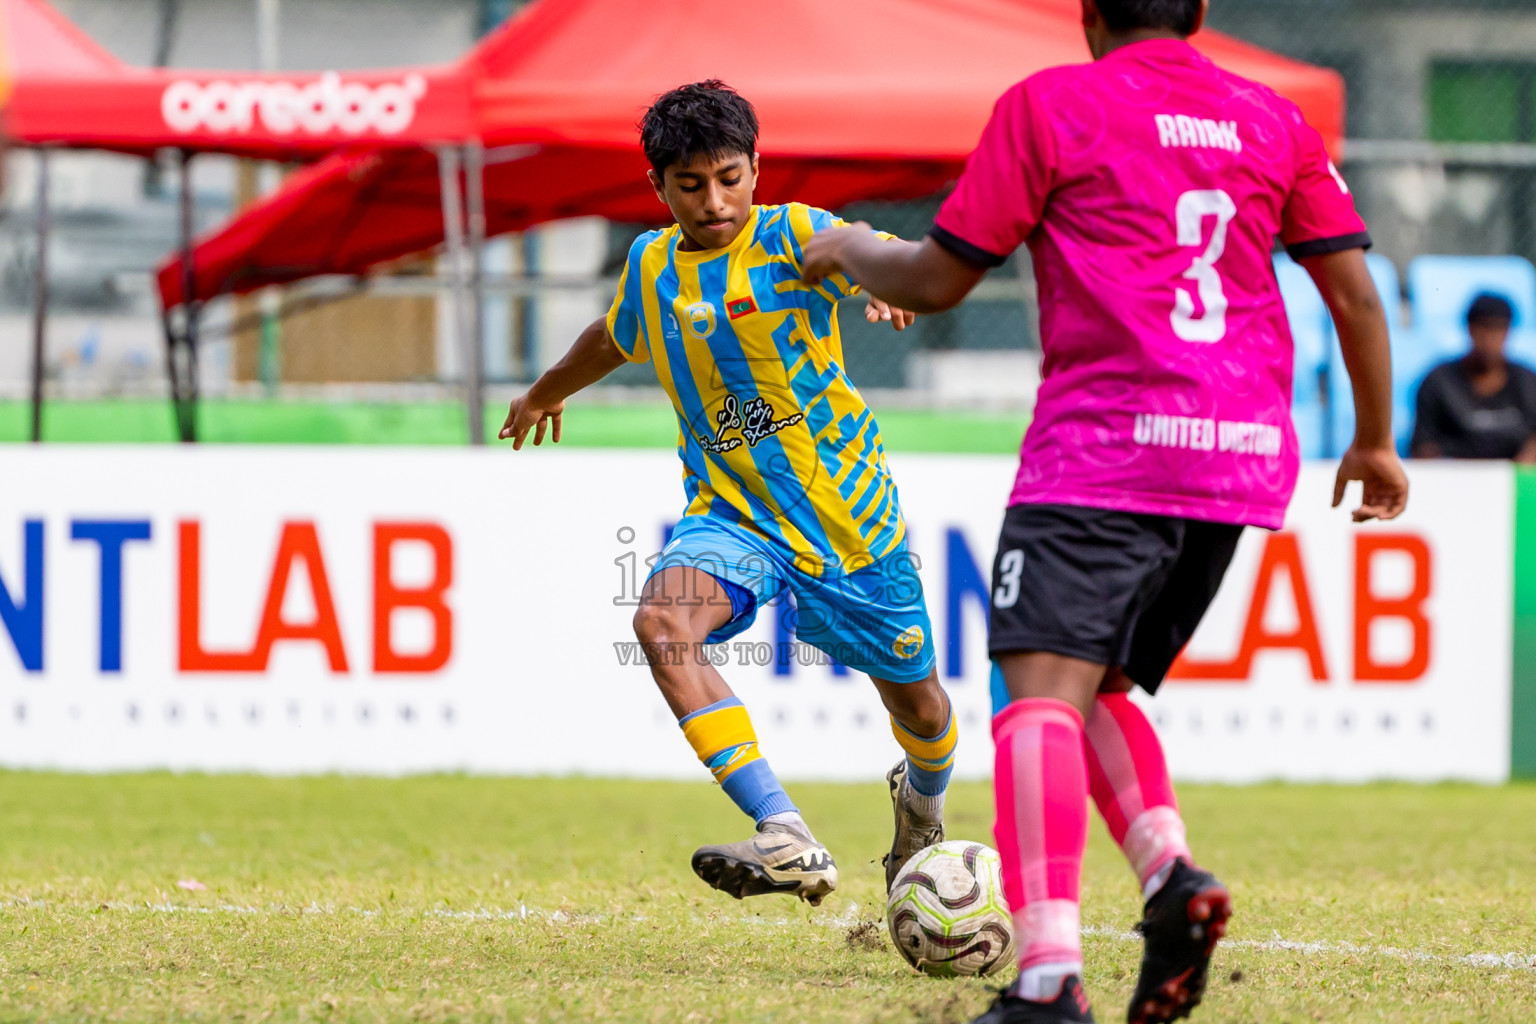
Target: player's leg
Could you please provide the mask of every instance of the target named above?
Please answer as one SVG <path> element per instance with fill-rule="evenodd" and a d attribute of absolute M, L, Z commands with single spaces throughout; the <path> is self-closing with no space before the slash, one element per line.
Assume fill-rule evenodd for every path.
<path fill-rule="evenodd" d="M 1039 651 L 1000 654 L 994 659 L 1009 700 L 993 721 L 996 818 L 994 833 L 1002 863 L 1005 893 L 1014 918 L 1021 973 L 1011 993 L 1020 999 L 1044 1003 L 1076 1000 L 1071 985 L 1080 989 L 1083 966 L 1080 933 L 1081 867 L 1088 831 L 1088 780 L 1083 737 L 1084 708 L 1089 706 L 1106 669 L 1103 663 Z"/>
<path fill-rule="evenodd" d="M 1139 979 L 1128 1010 L 1129 1024 L 1150 1024 L 1175 1020 L 1188 1014 L 1204 996 L 1209 960 L 1232 912 L 1230 895 L 1214 876 L 1194 865 L 1160 742 L 1145 715 L 1127 696 L 1128 678 L 1117 671 L 1106 682 L 1087 724 L 1086 749 L 1093 800 L 1137 876 L 1145 906 L 1140 926 L 1146 944 Z"/>
<path fill-rule="evenodd" d="M 1167 879 L 1177 858 L 1191 859 L 1183 824 L 1160 741 L 1146 716 L 1127 694 L 1133 684 L 1121 670 L 1112 671 L 1101 687 L 1085 725 L 1086 748 L 1091 794 L 1111 835 L 1126 856 L 1142 890 L 1143 900 L 1151 898 Z"/>
<path fill-rule="evenodd" d="M 1203 996 L 1210 957 L 1232 911 L 1229 893 L 1213 875 L 1194 864 L 1160 742 L 1147 717 L 1126 694 L 1133 682 L 1154 693 L 1205 614 L 1230 563 L 1242 528 L 1194 521 L 1188 523 L 1178 557 L 1161 588 L 1138 617 L 1122 671 L 1111 674 L 1102 687 L 1087 725 L 1087 751 L 1095 801 L 1141 883 L 1145 908 L 1140 927 L 1146 942 L 1140 975 L 1127 1018 L 1134 1024 L 1158 1024 L 1187 1015 Z"/>
<path fill-rule="evenodd" d="M 892 800 L 895 823 L 891 849 L 883 858 L 888 889 L 892 886 L 902 865 L 918 852 L 944 840 L 944 802 L 954 763 L 958 731 L 951 703 L 934 669 L 922 681 L 907 683 L 871 677 L 891 718 L 892 732 L 906 756 L 887 773 L 887 785 Z"/>
<path fill-rule="evenodd" d="M 892 733 L 906 755 L 886 776 L 893 805 L 894 827 L 892 846 L 884 858 L 888 889 L 900 868 L 916 852 L 943 840 L 944 797 L 953 767 L 958 734 L 951 704 L 939 681 L 931 636 L 932 631 L 916 563 L 904 546 L 865 568 L 830 578 L 819 578 L 796 572 L 789 577 L 797 599 L 796 635 L 852 669 L 870 675 L 891 718 Z"/>
<path fill-rule="evenodd" d="M 756 825 L 757 835 L 737 843 L 701 847 L 692 858 L 693 869 L 708 884 L 735 897 L 773 893 L 794 894 L 815 904 L 836 887 L 836 867 L 824 846 L 817 842 L 761 752 L 749 713 L 709 661 L 696 655 L 701 644 L 723 642 L 752 624 L 759 600 L 771 599 L 781 584 L 763 569 L 766 561 L 727 525 L 705 520 L 684 520 L 643 588 L 633 627 L 652 666 L 653 677 L 697 756 L 732 800 Z"/>
<path fill-rule="evenodd" d="M 737 806 L 758 824 L 771 819 L 798 819 L 798 812 L 759 751 L 749 714 L 717 670 L 707 659 L 694 656 L 700 647 L 737 617 L 726 584 L 702 569 L 673 566 L 655 573 L 645 582 L 633 626 L 649 660 L 653 678 L 698 757 Z"/>
<path fill-rule="evenodd" d="M 1183 525 L 1177 521 L 1088 508 L 1025 505 L 1008 509 L 994 567 L 989 647 L 994 658 L 995 830 L 1006 894 L 1013 914 L 1020 961 L 1020 977 L 978 1024 L 1092 1021 L 1081 979 L 1080 894 L 1082 860 L 1087 838 L 1089 786 L 1083 725 L 1109 666 L 1122 662 L 1135 616 L 1175 559 Z"/>
<path fill-rule="evenodd" d="M 734 696 L 720 674 L 707 660 L 694 657 L 695 650 L 712 634 L 730 624 L 737 614 L 727 589 L 716 576 L 701 569 L 677 564 L 659 567 L 644 582 L 632 626 L 648 660 L 656 684 L 672 712 L 680 720 L 713 703 Z"/>

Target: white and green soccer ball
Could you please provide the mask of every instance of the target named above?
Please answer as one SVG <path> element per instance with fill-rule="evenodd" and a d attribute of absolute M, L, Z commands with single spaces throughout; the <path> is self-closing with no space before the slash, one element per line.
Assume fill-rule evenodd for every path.
<path fill-rule="evenodd" d="M 1016 954 L 1011 916 L 1004 897 L 998 852 L 982 844 L 964 840 L 943 842 L 918 852 L 903 865 L 888 897 L 887 920 L 890 936 L 903 957 L 921 973 L 940 977 L 988 975 L 1001 967 L 1011 966 Z"/>

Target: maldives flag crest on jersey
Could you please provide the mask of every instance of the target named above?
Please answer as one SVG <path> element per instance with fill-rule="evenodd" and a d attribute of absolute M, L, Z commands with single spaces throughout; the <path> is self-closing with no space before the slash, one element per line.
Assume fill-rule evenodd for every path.
<path fill-rule="evenodd" d="M 749 314 L 758 311 L 753 298 L 749 296 L 738 299 L 731 299 L 727 301 L 728 318 L 733 321 Z"/>

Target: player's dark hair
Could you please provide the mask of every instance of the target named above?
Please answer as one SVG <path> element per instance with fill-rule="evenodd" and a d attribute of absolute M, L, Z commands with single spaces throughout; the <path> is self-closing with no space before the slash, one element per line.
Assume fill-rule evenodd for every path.
<path fill-rule="evenodd" d="M 1195 31 L 1201 8 L 1201 0 L 1097 0 L 1097 6 L 1109 30 L 1118 32 L 1144 28 L 1170 30 L 1187 36 Z"/>
<path fill-rule="evenodd" d="M 712 79 L 679 87 L 659 96 L 639 123 L 642 146 L 648 160 L 659 175 L 669 166 L 703 155 L 713 159 L 740 154 L 750 157 L 756 150 L 759 128 L 758 118 L 752 104 L 720 80 Z"/>

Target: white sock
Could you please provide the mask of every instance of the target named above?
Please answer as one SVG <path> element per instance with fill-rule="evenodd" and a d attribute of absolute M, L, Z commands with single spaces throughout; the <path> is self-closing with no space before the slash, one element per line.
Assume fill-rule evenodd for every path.
<path fill-rule="evenodd" d="M 942 819 L 945 797 L 945 792 L 930 796 L 919 793 L 911 785 L 910 770 L 903 778 L 900 802 L 926 820 L 937 821 Z"/>
<path fill-rule="evenodd" d="M 1177 863 L 1177 859 L 1173 859 L 1150 875 L 1142 887 L 1143 902 L 1150 900 L 1167 882 Z"/>
<path fill-rule="evenodd" d="M 1049 963 L 1033 965 L 1022 970 L 1018 978 L 1010 990 L 1017 997 L 1032 1001 L 1051 1002 L 1059 996 L 1064 981 L 1070 976 L 1081 975 L 1083 968 L 1081 962 L 1069 963 Z"/>
<path fill-rule="evenodd" d="M 787 811 L 766 816 L 758 825 L 759 832 L 769 824 L 785 827 L 802 834 L 807 838 L 815 839 L 799 811 Z"/>

